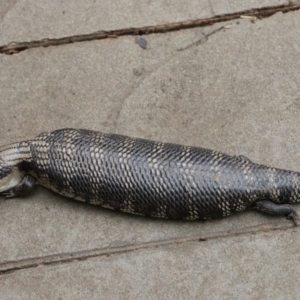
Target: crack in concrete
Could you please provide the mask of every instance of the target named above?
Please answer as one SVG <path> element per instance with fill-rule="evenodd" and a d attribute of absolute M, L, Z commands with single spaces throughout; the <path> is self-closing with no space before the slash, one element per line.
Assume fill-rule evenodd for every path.
<path fill-rule="evenodd" d="M 123 98 L 122 101 L 121 105 L 120 105 L 118 110 L 116 114 L 116 117 L 114 123 L 114 131 L 115 133 L 119 133 L 119 128 L 120 118 L 123 111 L 123 109 L 125 105 L 125 103 L 130 96 L 136 91 L 143 82 L 146 77 L 148 77 L 148 73 L 147 75 L 142 77 L 139 81 L 135 83 L 135 85 L 131 87 Z"/>
<path fill-rule="evenodd" d="M 185 238 L 183 237 L 156 241 L 139 244 L 131 244 L 123 246 L 107 248 L 88 250 L 72 253 L 65 253 L 50 255 L 42 257 L 24 259 L 16 261 L 12 261 L 0 264 L 0 275 L 10 274 L 14 272 L 37 267 L 41 267 L 57 265 L 82 261 L 98 257 L 108 256 L 122 254 L 135 251 L 152 249 L 197 242 L 206 242 L 219 239 L 239 237 L 240 236 L 246 236 L 277 231 L 297 230 L 297 228 L 292 225 L 277 226 L 267 225 L 259 225 L 241 229 L 243 230 L 232 232 L 228 231 L 226 234 L 222 233 L 206 235 L 207 236 L 193 236 Z"/>
<path fill-rule="evenodd" d="M 43 47 L 56 46 L 79 42 L 97 40 L 111 38 L 116 38 L 121 36 L 136 35 L 143 35 L 159 33 L 163 33 L 206 26 L 216 23 L 238 19 L 242 16 L 245 15 L 252 17 L 266 18 L 278 12 L 286 13 L 291 11 L 300 10 L 300 4 L 292 5 L 294 4 L 285 5 L 263 8 L 240 11 L 240 12 L 221 15 L 209 18 L 186 21 L 179 22 L 160 25 L 149 26 L 137 28 L 128 28 L 106 31 L 99 31 L 88 34 L 71 36 L 54 39 L 45 39 L 27 42 L 13 42 L 6 45 L 0 46 L 0 53 L 10 55 L 15 54 L 28 49 L 39 47 Z"/>
<path fill-rule="evenodd" d="M 212 3 L 211 0 L 208 1 L 210 9 L 213 15 L 215 15 L 215 11 Z"/>
<path fill-rule="evenodd" d="M 117 115 L 116 119 L 114 123 L 114 129 L 116 133 L 123 133 L 119 131 L 120 123 L 120 121 L 121 115 L 125 106 L 126 102 L 131 95 L 136 92 L 137 89 L 145 82 L 146 78 L 147 78 L 165 66 L 169 61 L 173 59 L 176 54 L 172 53 L 169 56 L 164 58 L 163 62 L 161 62 L 161 61 L 154 66 L 152 68 L 145 71 L 146 74 L 142 76 L 140 80 L 133 86 L 129 93 L 126 94 L 122 101 L 122 103 L 117 113 Z M 183 49 L 176 49 L 179 51 L 184 50 L 193 45 L 189 45 L 189 46 Z M 205 35 L 204 38 L 206 37 Z"/>
<path fill-rule="evenodd" d="M 195 45 L 204 44 L 207 40 L 208 42 L 208 38 L 219 31 L 223 29 L 227 29 L 225 28 L 230 25 L 225 25 L 223 26 L 222 26 L 216 29 L 205 35 L 196 41 L 192 43 L 187 46 L 177 49 L 177 51 L 182 51 L 187 49 Z"/>

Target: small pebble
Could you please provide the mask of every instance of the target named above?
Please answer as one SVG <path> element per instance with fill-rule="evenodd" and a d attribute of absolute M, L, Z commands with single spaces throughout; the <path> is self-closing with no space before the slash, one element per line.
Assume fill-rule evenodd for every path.
<path fill-rule="evenodd" d="M 147 45 L 147 41 L 143 38 L 141 37 L 139 37 L 135 39 L 135 41 L 142 49 L 146 49 Z"/>

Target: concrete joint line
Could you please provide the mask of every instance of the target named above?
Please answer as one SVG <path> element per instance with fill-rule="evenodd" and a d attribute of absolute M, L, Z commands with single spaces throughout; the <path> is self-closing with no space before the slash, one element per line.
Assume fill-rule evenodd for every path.
<path fill-rule="evenodd" d="M 50 255 L 42 257 L 24 259 L 20 260 L 3 263 L 0 264 L 0 275 L 10 274 L 14 272 L 37 267 L 43 267 L 63 264 L 77 262 L 99 257 L 122 254 L 135 251 L 156 249 L 168 246 L 172 246 L 190 243 L 203 242 L 227 238 L 232 238 L 240 236 L 247 236 L 264 233 L 279 231 L 293 231 L 298 229 L 292 225 L 278 226 L 260 225 L 258 226 L 253 226 L 239 231 L 223 233 L 220 233 L 216 235 L 199 236 L 195 236 L 184 238 L 177 238 L 171 239 L 138 244 L 124 245 L 126 246 L 89 250 L 72 253 L 65 253 Z"/>
<path fill-rule="evenodd" d="M 219 22 L 223 22 L 241 18 L 243 16 L 261 18 L 266 18 L 278 12 L 286 13 L 291 11 L 300 10 L 300 4 L 295 5 L 289 4 L 290 5 L 285 5 L 263 8 L 242 11 L 235 13 L 220 15 L 214 17 L 180 22 L 136 28 L 127 28 L 108 31 L 98 31 L 90 34 L 78 35 L 53 39 L 47 39 L 25 42 L 13 42 L 6 45 L 0 46 L 0 53 L 5 54 L 12 55 L 31 48 L 42 47 L 56 46 L 79 42 L 97 40 L 111 38 L 117 38 L 121 36 L 140 35 L 144 35 L 158 33 L 164 33 L 181 30 L 212 25 Z"/>

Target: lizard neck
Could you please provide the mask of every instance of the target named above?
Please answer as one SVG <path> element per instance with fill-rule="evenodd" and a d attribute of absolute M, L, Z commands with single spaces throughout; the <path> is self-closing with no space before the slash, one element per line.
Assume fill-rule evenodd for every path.
<path fill-rule="evenodd" d="M 29 142 L 27 141 L 23 141 L 25 142 L 21 142 L 8 145 L 0 147 L 0 159 L 1 163 L 2 163 L 9 167 L 15 167 L 19 164 L 24 161 L 31 161 L 32 156 L 31 155 Z"/>

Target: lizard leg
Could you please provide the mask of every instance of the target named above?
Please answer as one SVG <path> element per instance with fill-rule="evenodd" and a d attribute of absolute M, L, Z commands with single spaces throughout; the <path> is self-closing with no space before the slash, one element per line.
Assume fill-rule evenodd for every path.
<path fill-rule="evenodd" d="M 259 200 L 254 203 L 253 208 L 254 208 L 266 213 L 276 215 L 285 215 L 287 219 L 291 220 L 297 225 L 296 221 L 299 217 L 297 213 L 290 204 L 278 204 L 268 200 Z"/>
<path fill-rule="evenodd" d="M 32 191 L 34 187 L 36 182 L 35 178 L 30 175 L 25 175 L 22 181 L 17 185 L 13 188 L 2 193 L 1 194 L 5 196 L 6 199 L 11 198 L 17 197 L 19 196 L 23 196 L 28 194 Z"/>

